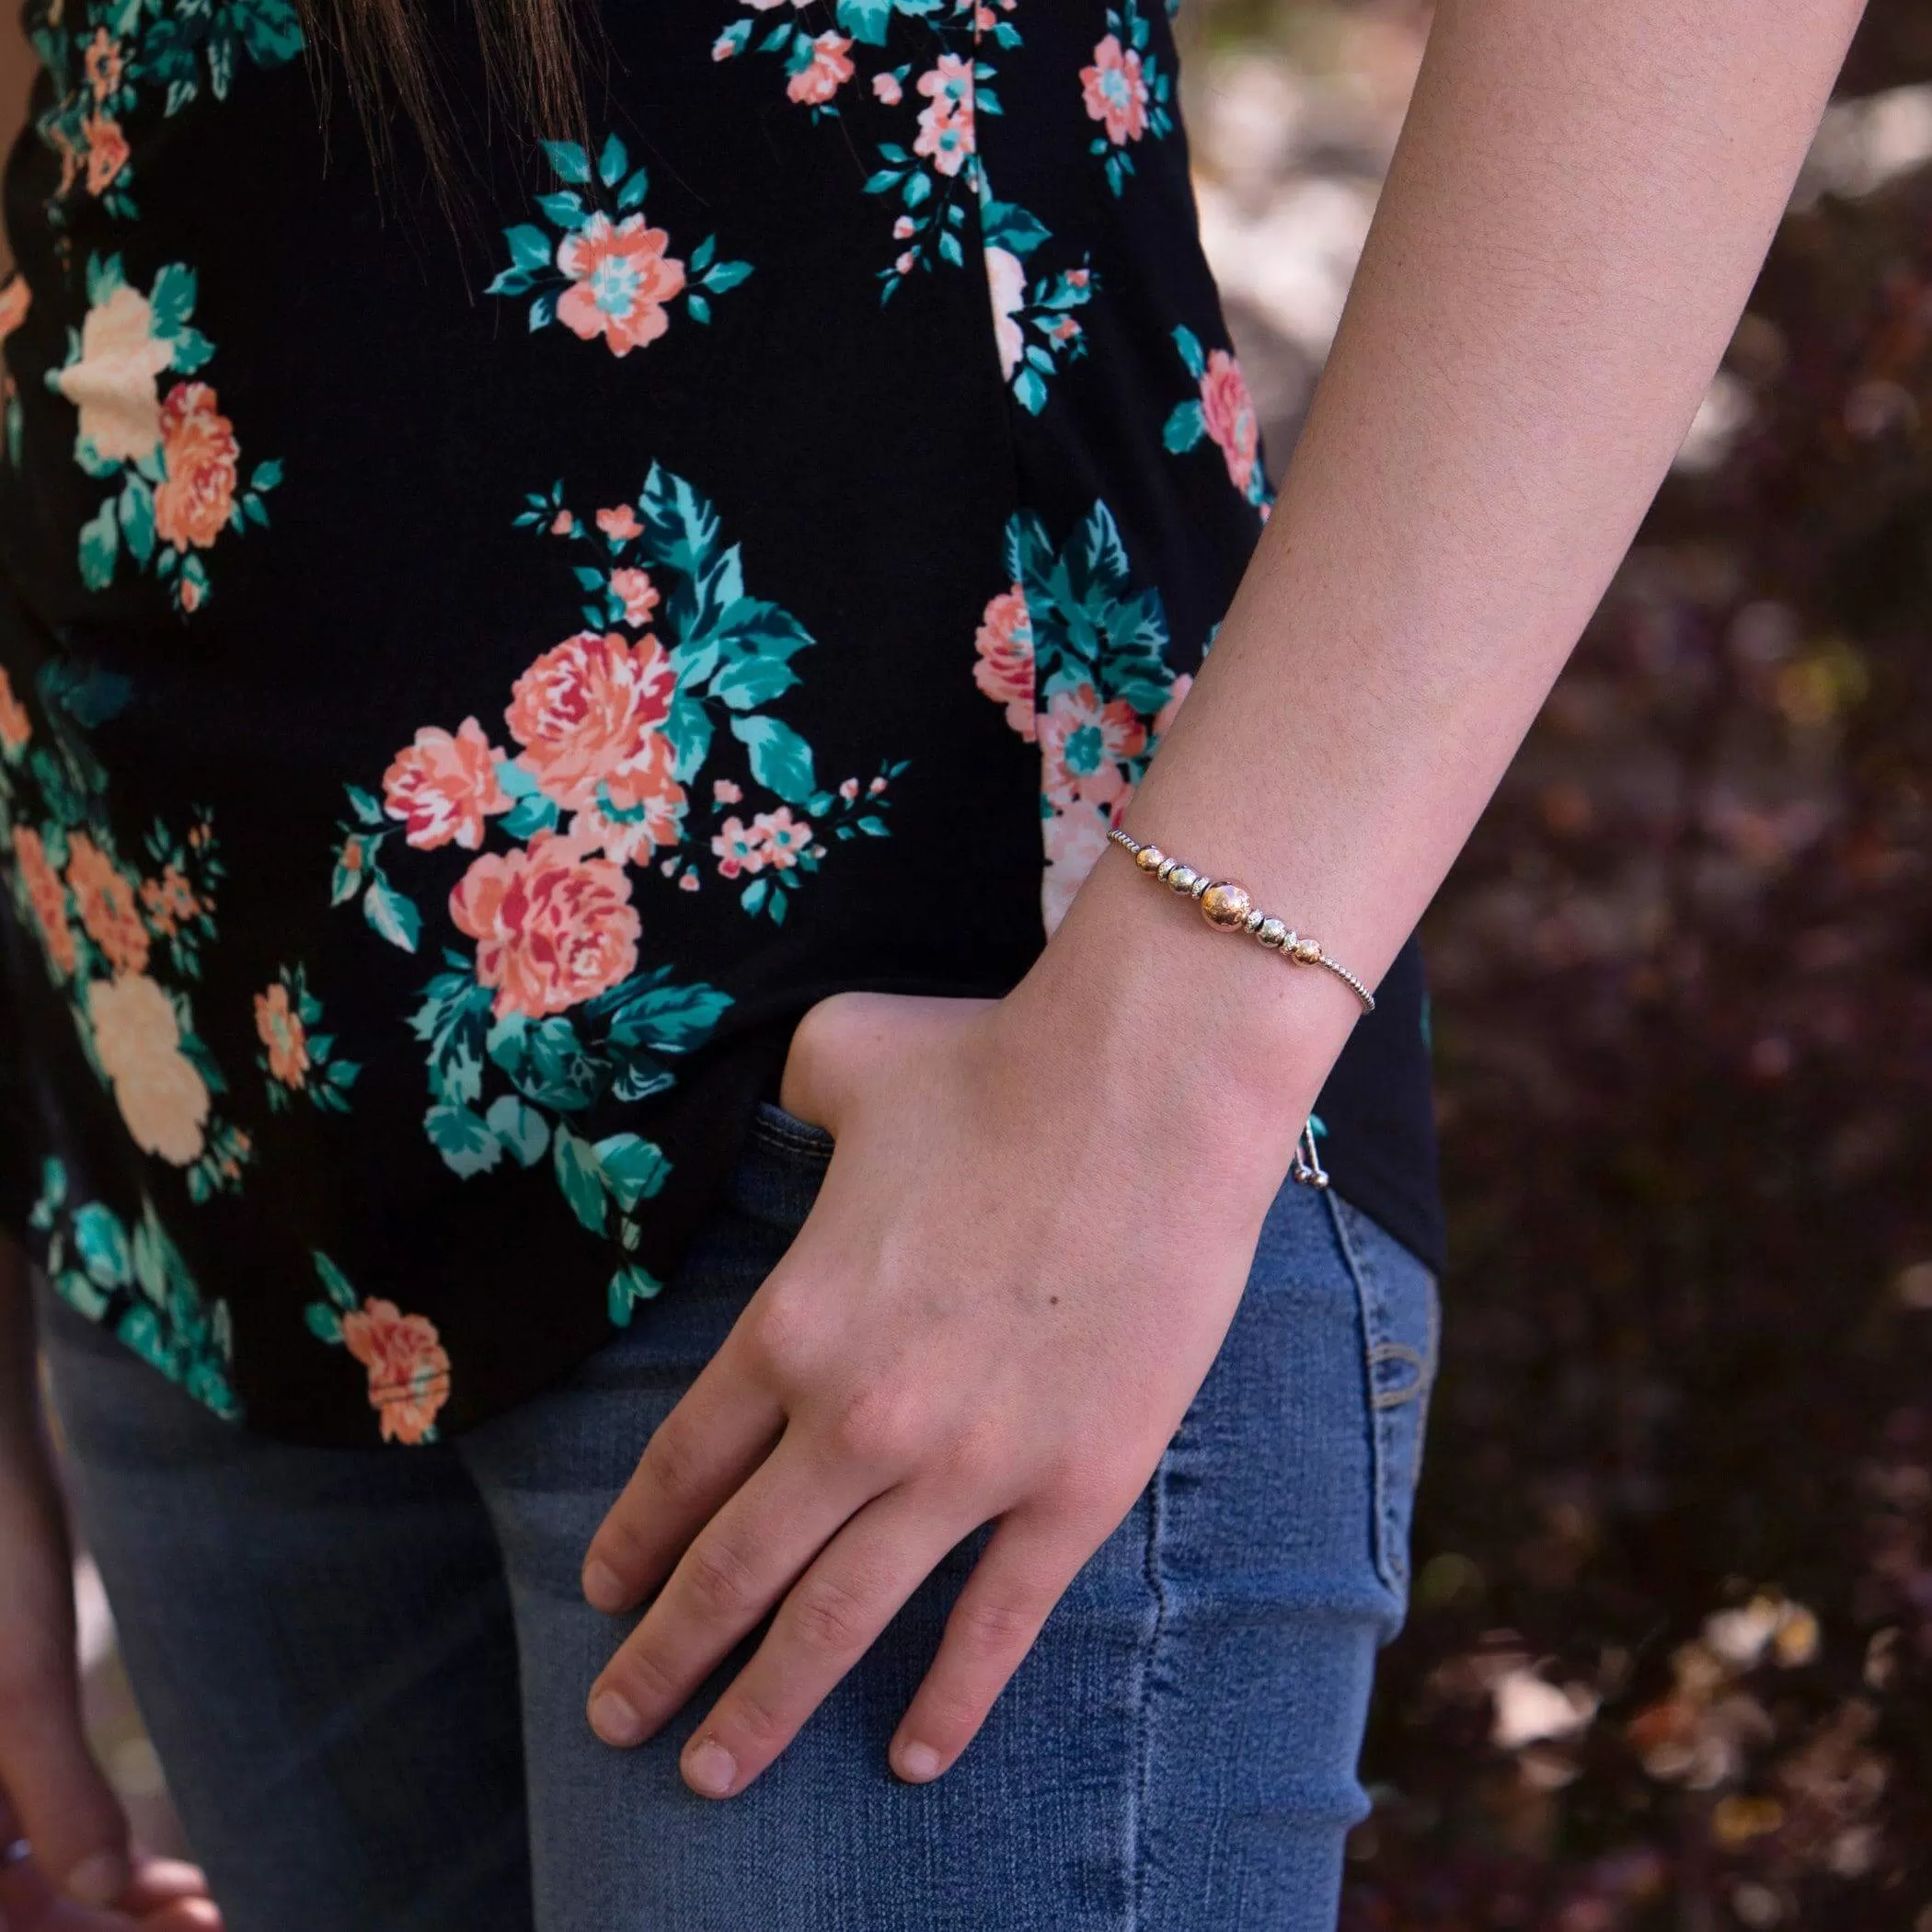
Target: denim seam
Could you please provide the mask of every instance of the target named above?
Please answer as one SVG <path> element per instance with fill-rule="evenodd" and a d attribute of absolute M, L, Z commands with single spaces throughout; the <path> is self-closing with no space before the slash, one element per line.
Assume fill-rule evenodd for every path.
<path fill-rule="evenodd" d="M 1368 1408 L 1373 1500 L 1372 1544 L 1376 1572 L 1386 1589 L 1399 1595 L 1407 1588 L 1396 1556 L 1389 1521 L 1388 1455 L 1381 1418 L 1384 1409 L 1376 1385 L 1375 1366 L 1384 1351 L 1397 1351 L 1413 1358 L 1414 1351 L 1383 1340 L 1372 1266 L 1352 1228 L 1348 1206 L 1329 1190 L 1325 1195 L 1342 1257 L 1356 1290 L 1363 1333 L 1363 1374 Z"/>
<path fill-rule="evenodd" d="M 1144 1569 L 1153 1611 L 1141 1664 L 1139 1759 L 1127 1827 L 1129 1882 L 1125 1932 L 1138 1932 L 1145 1878 L 1145 1851 L 1142 1823 L 1147 1812 L 1153 1755 L 1153 1696 L 1156 1666 L 1169 1611 L 1164 1570 L 1163 1540 L 1166 1523 L 1166 1482 L 1172 1445 L 1164 1450 L 1147 1486 L 1148 1521 Z"/>
<path fill-rule="evenodd" d="M 751 1130 L 753 1137 L 784 1153 L 804 1155 L 822 1162 L 830 1161 L 834 1144 L 829 1133 L 804 1133 L 763 1115 L 753 1117 Z"/>

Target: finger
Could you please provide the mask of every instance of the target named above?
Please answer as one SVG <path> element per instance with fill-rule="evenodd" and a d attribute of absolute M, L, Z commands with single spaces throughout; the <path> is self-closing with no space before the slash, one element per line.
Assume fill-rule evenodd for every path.
<path fill-rule="evenodd" d="M 650 1608 L 600 1675 L 587 1701 L 591 1724 L 604 1742 L 627 1748 L 648 1738 L 684 1703 L 735 1644 L 756 1626 L 833 1536 L 883 1485 L 867 1465 L 832 1461 L 789 1436 L 693 1541 Z"/>
<path fill-rule="evenodd" d="M 633 1475 L 596 1531 L 586 1553 L 581 1580 L 584 1595 L 596 1609 L 614 1614 L 633 1606 L 665 1578 L 693 1538 L 765 1460 L 784 1428 L 785 1418 L 776 1399 L 735 1369 L 727 1343 L 652 1435 Z"/>
<path fill-rule="evenodd" d="M 690 1740 L 682 1755 L 682 1770 L 690 1788 L 707 1798 L 726 1798 L 744 1789 L 788 1747 L 806 1720 L 871 1646 L 925 1579 L 974 1524 L 937 1519 L 911 1489 L 900 1489 L 871 1502 L 846 1524 L 790 1590 L 763 1642 Z"/>
<path fill-rule="evenodd" d="M 220 1913 L 213 1902 L 204 1897 L 178 1902 L 142 1916 L 139 1921 L 143 1932 L 222 1932 L 223 1923 Z"/>
<path fill-rule="evenodd" d="M 39 1873 L 66 1896 L 86 1905 L 105 1905 L 118 1899 L 131 1877 L 125 1817 L 84 1737 L 74 1662 L 64 1648 L 57 1650 L 43 1639 L 0 1631 L 0 1779 L 17 1813 L 17 1832 L 31 1844 Z"/>
<path fill-rule="evenodd" d="M 948 1770 L 979 1731 L 995 1700 L 1033 1644 L 1045 1620 L 1096 1547 L 1060 1524 L 1050 1525 L 1018 1515 L 1003 1520 L 967 1582 L 948 1620 L 940 1649 L 895 1734 L 888 1754 L 895 1774 L 911 1783 L 929 1782 Z"/>
<path fill-rule="evenodd" d="M 137 1858 L 133 1879 L 118 1903 L 122 1910 L 138 1916 L 189 1900 L 207 1898 L 208 1891 L 206 1877 L 197 1866 L 181 1860 L 146 1857 Z"/>

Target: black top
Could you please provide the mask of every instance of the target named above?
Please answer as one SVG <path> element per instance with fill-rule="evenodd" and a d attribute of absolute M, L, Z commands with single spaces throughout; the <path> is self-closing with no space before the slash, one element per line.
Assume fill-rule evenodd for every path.
<path fill-rule="evenodd" d="M 41 0 L 29 17 L 47 70 L 6 177 L 6 217 L 23 275 L 0 298 L 9 383 L 0 495 L 0 963 L 6 989 L 4 1207 L 66 1298 L 224 1413 L 312 1441 L 418 1442 L 527 1396 L 648 1307 L 721 1182 L 803 1008 L 842 987 L 997 995 L 1022 975 L 1116 821 L 1229 602 L 1268 508 L 1254 419 L 1197 240 L 1167 18 L 1136 0 L 732 0 L 609 9 L 610 75 L 592 91 L 592 138 L 514 153 L 473 132 L 468 225 L 388 213 L 341 93 L 326 132 L 290 0 Z M 1320 1098 L 1324 1156 L 1340 1190 L 1433 1263 L 1440 1252 L 1420 970 L 1408 951 Z"/>

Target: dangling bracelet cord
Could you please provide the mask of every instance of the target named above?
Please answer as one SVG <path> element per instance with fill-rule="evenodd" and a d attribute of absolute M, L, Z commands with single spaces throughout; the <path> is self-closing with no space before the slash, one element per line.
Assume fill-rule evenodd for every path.
<path fill-rule="evenodd" d="M 1230 880 L 1216 880 L 1116 827 L 1109 831 L 1108 837 L 1131 854 L 1140 870 L 1167 885 L 1176 893 L 1196 901 L 1206 922 L 1216 930 L 1246 934 L 1294 964 L 1319 966 L 1349 985 L 1367 1014 L 1375 1011 L 1374 996 L 1355 974 L 1327 954 L 1317 940 L 1298 934 L 1282 921 L 1256 908 L 1247 889 Z"/>

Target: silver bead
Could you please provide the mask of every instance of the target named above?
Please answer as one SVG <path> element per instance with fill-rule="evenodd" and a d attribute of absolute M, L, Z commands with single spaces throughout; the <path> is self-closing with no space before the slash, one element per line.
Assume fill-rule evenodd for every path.
<path fill-rule="evenodd" d="M 1250 936 L 1259 934 L 1268 916 L 1259 908 L 1251 908 L 1243 923 L 1243 930 Z"/>
<path fill-rule="evenodd" d="M 1257 935 L 1260 944 L 1271 949 L 1280 949 L 1285 946 L 1291 937 L 1290 930 L 1282 920 L 1271 915 L 1263 918 L 1259 927 Z"/>
<path fill-rule="evenodd" d="M 1206 874 L 1200 874 L 1193 884 L 1189 890 L 1197 902 L 1209 889 L 1212 881 Z"/>
<path fill-rule="evenodd" d="M 1191 867 L 1177 864 L 1170 872 L 1165 873 L 1166 881 L 1176 893 L 1186 895 L 1191 893 L 1200 877 Z"/>

